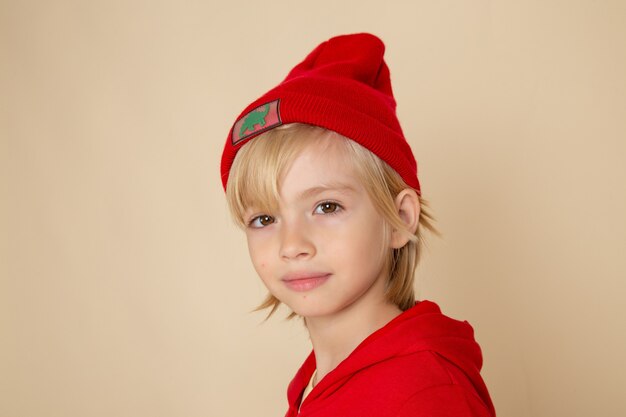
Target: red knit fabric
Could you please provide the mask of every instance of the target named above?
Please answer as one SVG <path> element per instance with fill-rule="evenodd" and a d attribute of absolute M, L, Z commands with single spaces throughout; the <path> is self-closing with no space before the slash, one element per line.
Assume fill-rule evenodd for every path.
<path fill-rule="evenodd" d="M 473 329 L 467 322 L 455 320 L 444 315 L 436 304 L 430 301 L 421 301 L 364 340 L 351 354 L 334 369 L 320 380 L 300 405 L 300 398 L 316 367 L 314 352 L 310 354 L 291 382 L 287 394 L 289 405 L 286 417 L 485 417 L 495 417 L 495 411 L 488 391 L 480 375 L 482 356 L 480 348 L 474 339 Z"/>
<path fill-rule="evenodd" d="M 374 35 L 362 33 L 335 37 L 319 45 L 300 63 L 294 67 L 280 84 L 247 106 L 237 119 L 226 141 L 221 162 L 221 178 L 225 190 L 233 161 L 237 152 L 246 142 L 271 128 L 284 124 L 297 122 L 320 126 L 341 134 L 359 143 L 377 155 L 399 173 L 406 183 L 420 193 L 416 161 L 403 133 L 396 115 L 396 104 L 392 90 L 389 70 L 384 60 L 385 47 L 382 41 Z M 268 111 L 265 105 L 277 101 L 276 109 L 271 108 L 268 117 L 274 117 L 275 122 L 267 122 L 264 118 Z M 246 126 L 241 127 L 248 117 L 252 116 Z"/>

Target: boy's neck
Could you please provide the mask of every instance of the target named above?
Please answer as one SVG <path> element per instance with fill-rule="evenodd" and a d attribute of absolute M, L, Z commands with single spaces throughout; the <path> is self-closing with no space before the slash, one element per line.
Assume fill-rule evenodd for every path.
<path fill-rule="evenodd" d="M 306 324 L 313 347 L 317 366 L 317 373 L 316 382 L 318 382 L 341 362 L 365 339 L 374 332 L 382 327 L 403 312 L 395 304 L 391 304 L 383 300 L 369 300 L 365 296 L 338 313 L 331 316 L 315 317 L 306 318 Z"/>

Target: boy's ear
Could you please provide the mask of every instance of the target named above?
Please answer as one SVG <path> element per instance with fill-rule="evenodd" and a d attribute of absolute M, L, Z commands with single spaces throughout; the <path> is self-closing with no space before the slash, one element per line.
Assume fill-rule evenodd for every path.
<path fill-rule="evenodd" d="M 409 237 L 405 231 L 407 230 L 414 234 L 418 227 L 420 211 L 420 205 L 419 198 L 415 190 L 408 188 L 400 192 L 395 199 L 395 203 L 397 211 L 405 226 L 404 230 L 393 229 L 391 239 L 391 244 L 392 248 L 397 249 L 401 248 L 409 242 Z"/>

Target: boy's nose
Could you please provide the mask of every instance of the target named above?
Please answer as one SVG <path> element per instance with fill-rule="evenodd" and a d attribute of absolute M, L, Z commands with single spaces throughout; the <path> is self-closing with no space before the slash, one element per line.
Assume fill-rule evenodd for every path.
<path fill-rule="evenodd" d="M 314 255 L 315 253 L 315 248 L 306 231 L 306 226 L 299 224 L 288 225 L 283 223 L 281 230 L 281 237 L 280 256 L 284 259 L 305 259 Z"/>

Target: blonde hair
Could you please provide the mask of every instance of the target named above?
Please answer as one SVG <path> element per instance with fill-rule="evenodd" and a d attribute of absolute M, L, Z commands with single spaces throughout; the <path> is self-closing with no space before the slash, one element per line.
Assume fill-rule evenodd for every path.
<path fill-rule="evenodd" d="M 408 235 L 409 242 L 401 248 L 391 250 L 386 258 L 386 267 L 388 275 L 385 292 L 386 300 L 398 306 L 403 312 L 415 304 L 415 297 L 413 285 L 415 272 L 424 242 L 423 229 L 427 229 L 435 234 L 439 235 L 433 224 L 434 218 L 431 214 L 426 200 L 419 196 L 420 210 L 418 226 L 415 233 L 407 229 L 396 208 L 395 198 L 402 190 L 410 188 L 395 170 L 377 156 L 359 144 L 335 132 L 320 127 L 297 123 L 293 123 L 274 128 L 244 145 L 237 154 L 231 168 L 226 191 L 227 202 L 233 218 L 240 227 L 245 227 L 244 212 L 250 206 L 258 207 L 261 211 L 273 212 L 277 210 L 279 195 L 279 181 L 284 173 L 299 154 L 308 144 L 323 137 L 330 137 L 343 143 L 361 181 L 377 209 L 385 219 L 390 229 L 402 231 Z M 267 317 L 271 316 L 280 305 L 280 301 L 270 293 L 255 310 L 271 309 Z M 289 319 L 297 314 L 291 312 Z"/>

